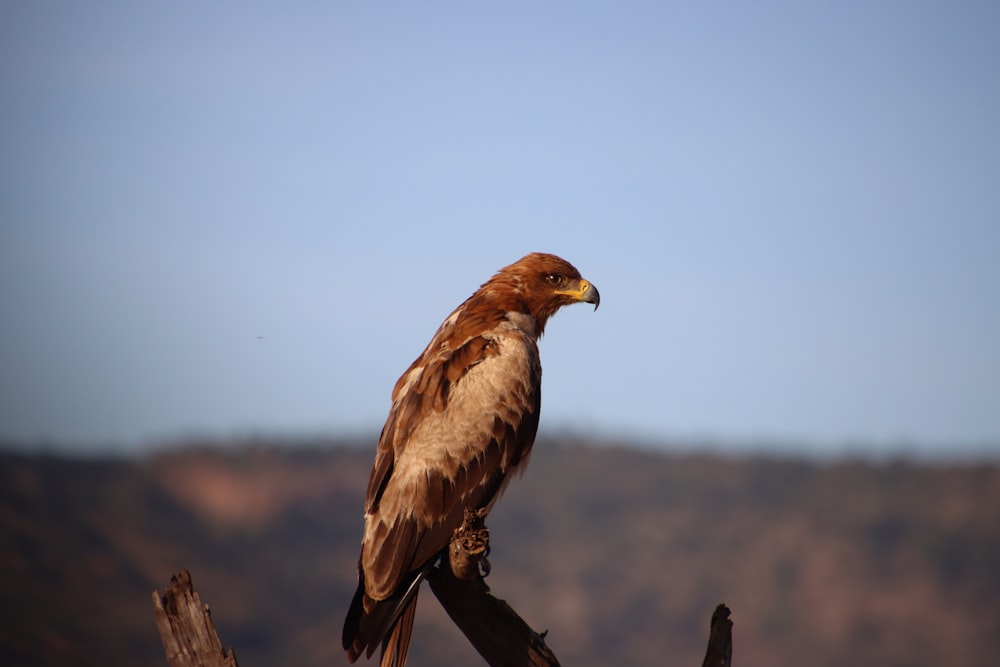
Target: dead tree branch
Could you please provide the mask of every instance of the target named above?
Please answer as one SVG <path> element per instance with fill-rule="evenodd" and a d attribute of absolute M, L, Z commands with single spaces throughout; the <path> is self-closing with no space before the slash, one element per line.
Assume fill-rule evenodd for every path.
<path fill-rule="evenodd" d="M 231 648 L 227 651 L 223 650 L 221 642 L 212 623 L 208 605 L 202 604 L 199 594 L 193 588 L 189 572 L 185 570 L 171 577 L 170 588 L 161 596 L 157 590 L 152 593 L 157 625 L 170 667 L 238 667 L 234 652 Z"/>
<path fill-rule="evenodd" d="M 507 603 L 492 596 L 483 578 L 483 572 L 489 572 L 489 565 L 485 558 L 489 548 L 489 534 L 483 523 L 485 513 L 468 510 L 462 526 L 456 531 L 450 546 L 448 559 L 432 570 L 428 577 L 431 589 L 448 614 L 491 667 L 554 667 L 560 664 L 545 642 L 544 635 L 534 632 Z"/>
<path fill-rule="evenodd" d="M 450 617 L 491 667 L 559 667 L 559 661 L 545 642 L 545 633 L 540 634 L 531 629 L 507 603 L 492 596 L 483 576 L 488 573 L 489 532 L 484 525 L 485 512 L 466 511 L 465 520 L 454 536 L 449 549 L 449 557 L 431 570 L 427 577 L 430 587 Z M 162 595 L 157 591 L 152 592 L 156 621 L 170 667 L 238 667 L 234 651 L 224 649 L 212 622 L 209 610 L 193 587 L 189 573 L 185 570 L 171 578 L 170 586 Z M 712 614 L 708 644 L 702 667 L 731 667 L 732 651 L 732 623 L 730 610 L 721 603 Z"/>
<path fill-rule="evenodd" d="M 730 667 L 732 658 L 732 622 L 730 618 L 731 612 L 725 604 L 719 604 L 711 616 L 709 639 L 705 657 L 702 663 L 703 667 Z"/>

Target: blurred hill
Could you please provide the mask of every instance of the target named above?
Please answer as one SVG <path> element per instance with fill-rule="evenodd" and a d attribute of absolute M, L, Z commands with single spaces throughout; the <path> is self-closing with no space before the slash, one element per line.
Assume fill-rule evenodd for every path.
<path fill-rule="evenodd" d="M 1000 463 L 812 462 L 791 459 L 662 453 L 550 440 L 537 443 L 530 467 L 491 514 L 493 594 L 508 601 L 536 630 L 549 629 L 548 642 L 564 665 L 700 665 L 711 609 L 725 601 L 733 610 L 736 665 L 995 665 L 1000 651 Z M 258 443 L 167 449 L 144 459 L 76 458 L 8 452 L 0 455 L 0 659 L 3 665 L 166 665 L 152 614 L 151 591 L 164 588 L 175 571 L 189 569 L 225 644 L 234 646 L 243 667 L 346 665 L 340 646 L 341 623 L 355 585 L 363 498 L 374 448 L 328 443 L 308 447 Z M 483 664 L 424 588 L 411 655 L 412 665 Z"/>

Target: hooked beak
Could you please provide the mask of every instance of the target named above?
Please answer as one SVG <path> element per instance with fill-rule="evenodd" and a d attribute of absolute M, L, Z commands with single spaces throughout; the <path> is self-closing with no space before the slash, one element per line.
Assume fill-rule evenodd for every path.
<path fill-rule="evenodd" d="M 596 311 L 600 303 L 600 296 L 596 287 L 586 279 L 580 279 L 579 284 L 577 289 L 564 291 L 560 293 L 569 295 L 578 301 L 594 304 Z"/>

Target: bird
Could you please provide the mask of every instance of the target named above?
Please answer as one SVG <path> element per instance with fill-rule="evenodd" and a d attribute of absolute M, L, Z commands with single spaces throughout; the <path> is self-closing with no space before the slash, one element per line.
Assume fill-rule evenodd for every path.
<path fill-rule="evenodd" d="M 391 394 L 392 403 L 378 443 L 366 493 L 362 544 L 358 565 L 358 586 L 346 616 L 342 643 L 351 664 L 364 653 L 369 659 L 381 644 L 381 667 L 405 667 L 420 584 L 448 547 L 454 531 L 461 525 L 466 509 L 489 511 L 504 491 L 512 476 L 526 466 L 539 424 L 542 373 L 538 343 L 551 316 L 563 306 L 582 302 L 600 306 L 600 293 L 571 263 L 555 255 L 535 252 L 501 269 L 446 317 L 424 350 L 397 380 Z"/>

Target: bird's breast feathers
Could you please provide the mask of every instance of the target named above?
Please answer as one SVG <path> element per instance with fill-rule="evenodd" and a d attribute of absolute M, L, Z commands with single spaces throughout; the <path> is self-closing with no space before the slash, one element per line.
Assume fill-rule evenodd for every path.
<path fill-rule="evenodd" d="M 394 449 L 394 469 L 383 491 L 378 514 L 385 522 L 409 516 L 432 518 L 434 514 L 422 512 L 426 498 L 433 493 L 427 488 L 430 470 L 448 480 L 458 479 L 460 469 L 485 456 L 487 448 L 499 445 L 501 450 L 500 466 L 503 471 L 520 463 L 520 452 L 506 451 L 517 446 L 518 442 L 509 442 L 508 434 L 519 430 L 526 413 L 537 420 L 541 369 L 537 345 L 525 322 L 506 319 L 488 331 L 462 342 L 457 349 L 439 351 L 427 365 L 415 364 L 403 379 L 391 410 L 408 424 L 393 424 L 396 435 L 391 443 L 382 443 Z M 411 401 L 415 392 L 428 396 L 446 396 L 442 401 Z M 421 409 L 416 414 L 404 414 L 415 402 Z"/>

